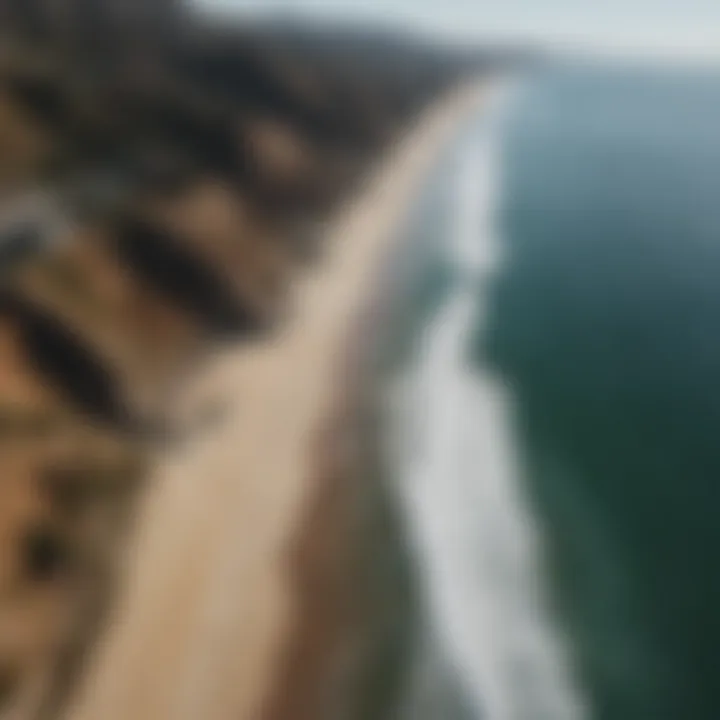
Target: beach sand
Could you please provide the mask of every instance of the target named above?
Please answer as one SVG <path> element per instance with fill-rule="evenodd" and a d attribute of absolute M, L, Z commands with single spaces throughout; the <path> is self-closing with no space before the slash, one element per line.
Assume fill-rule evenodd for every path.
<path fill-rule="evenodd" d="M 332 663 L 320 656 L 336 644 L 344 621 L 333 615 L 332 608 L 300 602 L 294 553 L 301 542 L 305 552 L 331 552 L 316 566 L 342 574 L 343 499 L 329 486 L 336 478 L 317 438 L 333 429 L 345 399 L 351 349 L 363 347 L 360 320 L 375 292 L 374 280 L 393 246 L 394 232 L 436 157 L 477 104 L 483 90 L 480 83 L 452 93 L 425 113 L 383 160 L 361 194 L 328 225 L 326 255 L 304 275 L 294 290 L 293 313 L 282 333 L 269 344 L 236 347 L 213 359 L 178 401 L 179 409 L 213 397 L 228 403 L 227 412 L 212 430 L 164 458 L 144 498 L 122 589 L 114 611 L 70 711 L 68 720 L 297 720 L 322 716 L 312 708 Z"/>

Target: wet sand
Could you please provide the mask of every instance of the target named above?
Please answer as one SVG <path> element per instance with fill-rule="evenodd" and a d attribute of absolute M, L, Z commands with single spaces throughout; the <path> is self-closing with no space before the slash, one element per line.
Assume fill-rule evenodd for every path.
<path fill-rule="evenodd" d="M 215 428 L 164 459 L 145 497 L 123 590 L 104 640 L 100 643 L 70 720 L 255 720 L 269 716 L 274 720 L 300 720 L 292 696 L 282 703 L 267 702 L 278 693 L 294 692 L 281 678 L 293 676 L 291 657 L 307 672 L 316 660 L 311 649 L 296 646 L 314 635 L 297 629 L 312 622 L 298 600 L 297 579 L 291 559 L 299 537 L 308 542 L 308 523 L 325 534 L 325 540 L 307 545 L 320 553 L 339 528 L 322 523 L 337 511 L 332 489 L 324 502 L 312 503 L 335 474 L 324 472 L 316 438 L 331 425 L 343 402 L 348 350 L 360 341 L 360 320 L 374 294 L 374 279 L 393 245 L 395 229 L 434 160 L 458 127 L 477 106 L 482 89 L 473 85 L 449 96 L 422 117 L 381 164 L 363 193 L 328 226 L 327 255 L 297 283 L 292 316 L 281 336 L 266 345 L 238 347 L 217 357 L 178 401 L 181 406 L 214 396 L 230 403 L 229 412 Z M 307 692 L 309 679 L 300 688 Z"/>

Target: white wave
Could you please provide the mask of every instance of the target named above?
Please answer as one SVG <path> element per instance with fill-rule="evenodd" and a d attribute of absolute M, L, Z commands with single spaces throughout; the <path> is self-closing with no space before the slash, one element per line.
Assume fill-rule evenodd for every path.
<path fill-rule="evenodd" d="M 518 470 L 509 425 L 508 398 L 491 377 L 472 372 L 463 360 L 470 333 L 482 319 L 481 283 L 496 270 L 501 259 L 494 220 L 498 171 L 498 135 L 511 93 L 508 85 L 495 88 L 480 115 L 480 126 L 458 147 L 454 223 L 449 244 L 452 262 L 462 277 L 429 328 L 414 366 L 396 386 L 392 441 L 398 493 L 422 575 L 423 591 L 432 630 L 483 720 L 582 720 L 585 716 L 562 646 L 545 609 L 535 530 L 518 484 Z M 405 432 L 412 428 L 414 442 L 408 444 Z"/>

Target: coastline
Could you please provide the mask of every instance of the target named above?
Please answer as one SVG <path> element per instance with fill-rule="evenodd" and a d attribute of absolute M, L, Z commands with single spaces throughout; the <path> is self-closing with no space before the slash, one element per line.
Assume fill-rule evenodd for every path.
<path fill-rule="evenodd" d="M 357 617 L 340 607 L 331 631 L 324 624 L 334 610 L 318 600 L 318 585 L 340 577 L 346 593 L 352 585 L 347 559 L 353 544 L 347 537 L 318 565 L 320 550 L 346 532 L 348 524 L 337 521 L 353 510 L 347 498 L 364 489 L 352 481 L 352 452 L 327 455 L 328 433 L 349 431 L 351 449 L 359 393 L 367 367 L 368 342 L 383 311 L 385 292 L 367 293 L 392 248 L 393 232 L 436 156 L 476 102 L 480 88 L 471 85 L 440 101 L 387 157 L 356 203 L 344 210 L 329 229 L 328 255 L 297 287 L 294 316 L 282 336 L 268 346 L 239 347 L 224 354 L 196 380 L 185 401 L 211 393 L 232 400 L 232 409 L 219 428 L 166 460 L 149 486 L 124 589 L 80 692 L 70 720 L 159 720 L 292 719 L 315 718 L 318 704 L 335 702 L 321 691 L 357 624 Z M 309 568 L 321 569 L 313 582 Z M 349 674 L 357 657 L 347 659 Z"/>

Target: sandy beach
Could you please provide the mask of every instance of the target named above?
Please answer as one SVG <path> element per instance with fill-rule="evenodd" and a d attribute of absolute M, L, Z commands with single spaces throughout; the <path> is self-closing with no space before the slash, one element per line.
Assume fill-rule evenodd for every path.
<path fill-rule="evenodd" d="M 178 402 L 180 407 L 218 397 L 231 406 L 219 425 L 164 459 L 148 489 L 134 537 L 127 578 L 109 625 L 68 720 L 257 720 L 276 690 L 279 670 L 285 661 L 291 636 L 304 619 L 298 605 L 288 557 L 315 494 L 320 492 L 316 436 L 335 414 L 344 383 L 343 366 L 348 348 L 360 340 L 352 334 L 373 295 L 374 280 L 393 246 L 394 231 L 432 163 L 464 119 L 477 108 L 483 88 L 470 85 L 446 97 L 423 116 L 383 160 L 361 194 L 328 225 L 327 254 L 305 274 L 294 289 L 293 314 L 282 333 L 269 344 L 240 346 L 215 358 Z M 275 709 L 271 720 L 301 720 L 282 712 Z"/>

